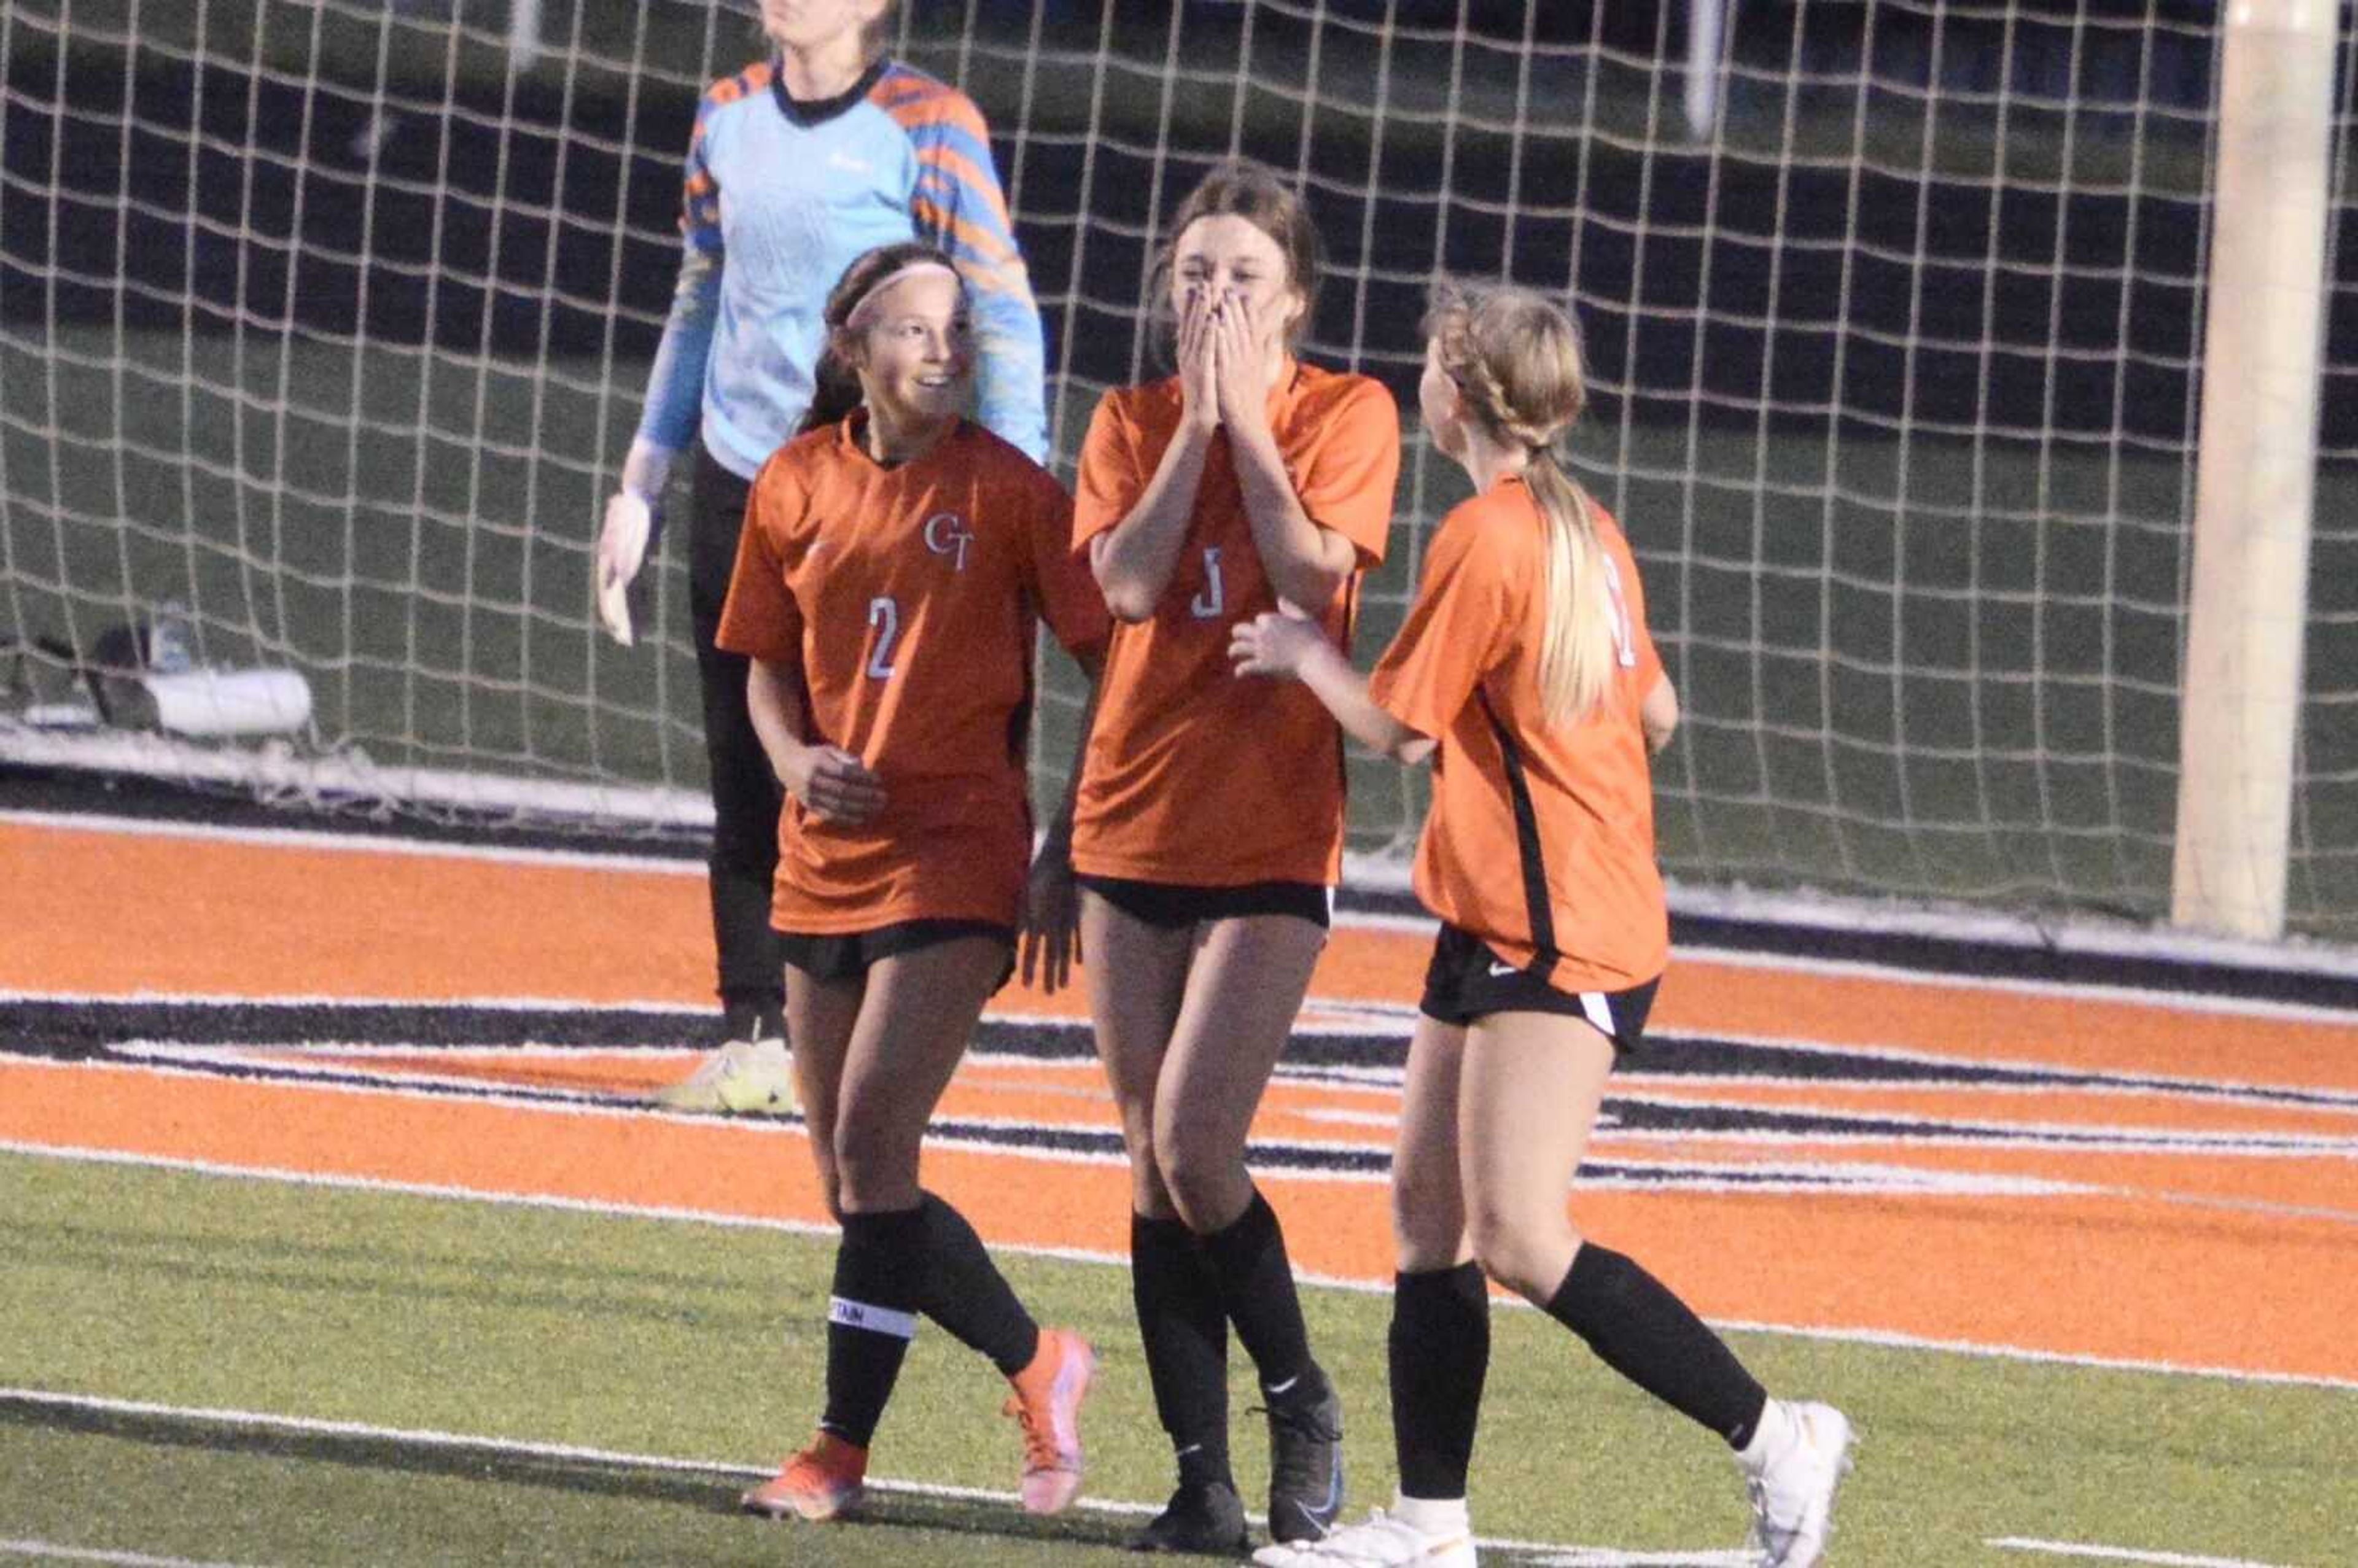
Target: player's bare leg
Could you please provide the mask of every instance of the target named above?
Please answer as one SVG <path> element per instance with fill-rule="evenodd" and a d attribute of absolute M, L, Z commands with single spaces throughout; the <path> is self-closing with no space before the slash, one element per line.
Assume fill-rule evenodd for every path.
<path fill-rule="evenodd" d="M 1315 1540 L 1329 1529 L 1342 1503 L 1341 1408 L 1338 1397 L 1311 1353 L 1278 1217 L 1252 1183 L 1244 1157 L 1252 1118 L 1297 1014 L 1325 938 L 1325 928 L 1297 915 L 1266 914 L 1219 919 L 1200 925 L 1185 995 L 1157 1086 L 1153 1135 L 1157 1162 L 1174 1206 L 1214 1264 L 1227 1314 L 1255 1361 L 1272 1445 L 1268 1505 L 1271 1532 L 1280 1541 Z"/>

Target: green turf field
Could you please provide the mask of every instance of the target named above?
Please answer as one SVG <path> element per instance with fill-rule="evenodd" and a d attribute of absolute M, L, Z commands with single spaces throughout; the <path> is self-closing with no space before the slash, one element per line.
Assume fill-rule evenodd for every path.
<path fill-rule="evenodd" d="M 1092 1461 L 1083 1506 L 1056 1521 L 1030 1520 L 1012 1505 L 1015 1434 L 996 1414 L 997 1378 L 936 1331 L 922 1333 L 876 1449 L 877 1476 L 896 1484 L 857 1525 L 784 1527 L 736 1515 L 736 1493 L 806 1433 L 815 1414 L 828 1242 L 795 1234 L 0 1155 L 0 1551 L 12 1542 L 212 1563 L 753 1563 L 979 1565 L 1125 1562 L 1110 1547 L 1167 1486 L 1121 1272 L 1107 1265 L 1010 1257 L 1008 1272 L 1045 1318 L 1078 1325 L 1100 1347 L 1103 1373 L 1084 1422 Z M 2358 1396 L 2345 1390 L 2056 1365 L 1772 1336 L 1736 1335 L 1737 1350 L 1772 1387 L 1833 1400 L 1862 1429 L 1859 1466 L 1842 1499 L 1836 1564 L 1899 1568 L 2048 1561 L 1987 1546 L 2000 1537 L 2100 1543 L 2314 1568 L 2358 1560 Z M 1744 1530 L 1742 1496 L 1716 1444 L 1625 1387 L 1536 1313 L 1500 1310 L 1472 1500 L 1478 1530 L 1497 1541 L 1660 1552 L 1726 1551 Z M 1311 1289 L 1312 1333 L 1347 1394 L 1353 1509 L 1390 1496 L 1381 1295 Z M 1239 1476 L 1258 1474 L 1264 1454 L 1238 1384 Z M 351 1426 L 307 1429 L 203 1416 L 208 1410 Z M 142 1410 L 58 1405 L 26 1390 L 142 1404 Z M 1495 1548 L 1485 1561 L 1543 1562 L 1551 1552 Z"/>

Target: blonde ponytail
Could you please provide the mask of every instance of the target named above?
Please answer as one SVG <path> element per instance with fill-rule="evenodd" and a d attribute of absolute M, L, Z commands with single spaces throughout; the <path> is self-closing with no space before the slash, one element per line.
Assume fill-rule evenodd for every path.
<path fill-rule="evenodd" d="M 1608 568 L 1586 493 L 1559 465 L 1550 449 L 1535 450 L 1522 477 L 1543 520 L 1545 535 L 1544 621 L 1538 676 L 1544 717 L 1550 724 L 1570 723 L 1585 716 L 1604 701 L 1613 676 L 1615 654 L 1614 629 L 1605 578 Z"/>
<path fill-rule="evenodd" d="M 1592 502 L 1556 459 L 1552 445 L 1578 416 L 1585 403 L 1585 366 L 1575 322 L 1561 306 L 1531 289 L 1509 286 L 1474 289 L 1444 280 L 1437 288 L 1424 325 L 1443 368 L 1455 383 L 1473 416 L 1497 439 L 1531 454 L 1522 477 L 1543 521 L 1545 619 L 1538 676 L 1544 716 L 1550 724 L 1577 721 L 1601 704 L 1611 687 L 1617 652 L 1614 604 L 1609 593 L 1610 567 L 1597 533 Z"/>

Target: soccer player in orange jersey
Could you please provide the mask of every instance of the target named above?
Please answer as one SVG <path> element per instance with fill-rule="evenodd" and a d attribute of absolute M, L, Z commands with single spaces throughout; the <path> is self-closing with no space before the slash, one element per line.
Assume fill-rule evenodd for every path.
<path fill-rule="evenodd" d="M 792 1090 L 775 937 L 768 924 L 781 797 L 747 712 L 745 661 L 714 643 L 753 478 L 763 461 L 800 427 L 811 404 L 825 341 L 824 296 L 856 257 L 878 245 L 920 238 L 940 245 L 968 283 L 974 323 L 976 417 L 1036 459 L 1046 457 L 1042 326 L 979 109 L 961 92 L 888 54 L 898 0 L 759 0 L 768 57 L 711 84 L 698 104 L 686 162 L 677 285 L 617 492 L 607 501 L 596 554 L 597 600 L 602 624 L 626 646 L 640 634 L 634 604 L 669 474 L 682 453 L 697 453 L 686 525 L 688 600 L 714 820 L 708 878 L 723 1042 L 653 1098 L 668 1108 L 758 1113 L 790 1111 Z"/>
<path fill-rule="evenodd" d="M 1578 1235 L 1564 1206 L 1617 1054 L 1638 1043 L 1668 953 L 1668 914 L 1654 852 L 1649 755 L 1669 742 L 1678 699 L 1647 631 L 1639 577 L 1621 530 L 1560 465 L 1552 448 L 1585 401 L 1576 328 L 1563 308 L 1527 289 L 1500 288 L 1436 297 L 1419 402 L 1433 445 L 1464 467 L 1478 492 L 1439 524 L 1407 620 L 1366 680 L 1314 622 L 1287 608 L 1237 629 L 1232 648 L 1238 673 L 1292 677 L 1324 702 L 1353 737 L 1403 762 L 1434 759 L 1433 797 L 1414 868 L 1416 893 L 1442 923 L 1410 1049 L 1391 1188 L 1399 1268 L 1390 1345 L 1394 1435 L 1401 1485 L 1393 1507 L 1312 1545 L 1266 1549 L 1256 1561 L 1283 1568 L 1340 1563 L 1473 1568 L 1465 1487 L 1488 1354 L 1486 1274 L 1580 1335 L 1612 1368 L 1726 1440 L 1750 1486 L 1760 1564 L 1796 1568 L 1818 1562 L 1851 1438 L 1847 1421 L 1829 1406 L 1771 1400 L 1714 1332 L 1641 1266 Z"/>
<path fill-rule="evenodd" d="M 859 1501 L 869 1447 L 920 1314 L 990 1357 L 1009 1379 L 1024 1441 L 1023 1506 L 1041 1514 L 1064 1509 L 1079 1487 L 1081 1451 L 1076 1419 L 1095 1360 L 1077 1334 L 1037 1327 L 958 1212 L 919 1185 L 920 1140 L 988 998 L 1008 976 L 1021 933 L 1025 976 L 1042 959 L 1050 989 L 1064 979 L 1073 900 L 1027 896 L 1027 875 L 1046 893 L 1068 878 L 1061 823 L 1033 872 L 1026 764 L 1036 627 L 1041 621 L 1093 672 L 1108 633 L 1104 603 L 1071 543 L 1071 501 L 1058 482 L 1014 447 L 963 416 L 972 359 L 966 287 L 944 253 L 919 242 L 875 248 L 853 262 L 826 305 L 829 353 L 858 386 L 860 406 L 838 418 L 824 380 L 810 427 L 767 460 L 754 482 L 718 642 L 751 660 L 747 704 L 765 754 L 785 793 L 771 919 L 781 936 L 794 1068 L 823 1189 L 842 1227 L 828 1317 L 825 1411 L 813 1442 L 744 1500 L 750 1510 L 827 1519 Z"/>
<path fill-rule="evenodd" d="M 1228 1459 L 1227 1336 L 1231 1323 L 1257 1367 L 1271 1432 L 1271 1530 L 1279 1541 L 1321 1535 L 1340 1502 L 1340 1405 L 1309 1348 L 1281 1228 L 1244 1164 L 1247 1130 L 1325 941 L 1343 838 L 1343 761 L 1338 727 L 1308 692 L 1235 677 L 1226 657 L 1229 629 L 1284 599 L 1309 608 L 1330 636 L 1348 638 L 1360 572 L 1382 559 L 1399 463 L 1398 411 L 1381 384 L 1294 358 L 1318 288 L 1319 240 L 1299 195 L 1266 168 L 1243 163 L 1215 168 L 1180 206 L 1150 290 L 1175 318 L 1177 375 L 1108 394 L 1095 413 L 1080 458 L 1075 526 L 1116 620 L 1079 788 L 1073 849 L 1098 1044 L 1121 1112 L 1132 1173 L 1133 1295 L 1159 1413 L 1177 1453 L 1179 1488 L 1132 1544 L 1143 1550 L 1224 1551 L 1245 1545 L 1245 1519 Z"/>

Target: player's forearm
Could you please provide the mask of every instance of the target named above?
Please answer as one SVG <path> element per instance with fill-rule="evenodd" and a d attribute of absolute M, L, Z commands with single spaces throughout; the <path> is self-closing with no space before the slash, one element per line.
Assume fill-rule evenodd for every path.
<path fill-rule="evenodd" d="M 807 717 L 800 694 L 798 667 L 757 658 L 750 661 L 747 681 L 748 714 L 775 778 L 785 782 L 805 748 Z"/>
<path fill-rule="evenodd" d="M 650 371 L 637 437 L 651 446 L 676 454 L 693 439 L 700 416 L 704 384 L 716 329 L 721 264 L 720 254 L 690 246 L 685 251 L 670 314 Z"/>
<path fill-rule="evenodd" d="M 1110 611 L 1120 620 L 1134 622 L 1149 619 L 1168 587 L 1179 557 L 1200 483 L 1210 436 L 1183 426 L 1172 440 L 1141 499 L 1123 520 L 1091 546 L 1091 568 Z"/>
<path fill-rule="evenodd" d="M 652 505 L 659 500 L 677 451 L 659 445 L 644 436 L 634 438 L 625 459 L 618 481 L 618 489 Z"/>
<path fill-rule="evenodd" d="M 1062 849 L 1069 846 L 1087 745 L 1101 697 L 1102 660 L 1093 657 L 1078 661 L 1089 684 L 1089 694 L 1083 712 L 1062 795 L 1044 829 L 1044 847 Z"/>
<path fill-rule="evenodd" d="M 1301 664 L 1296 676 L 1319 698 L 1348 736 L 1372 750 L 1403 763 L 1420 763 L 1435 747 L 1434 740 L 1403 724 L 1371 698 L 1367 680 L 1332 643 L 1322 641 Z"/>
<path fill-rule="evenodd" d="M 1303 507 L 1273 437 L 1260 431 L 1240 438 L 1231 430 L 1230 443 L 1244 507 L 1263 571 L 1278 596 L 1317 616 L 1323 613 L 1347 579 L 1356 559 L 1350 541 L 1314 522 Z"/>

